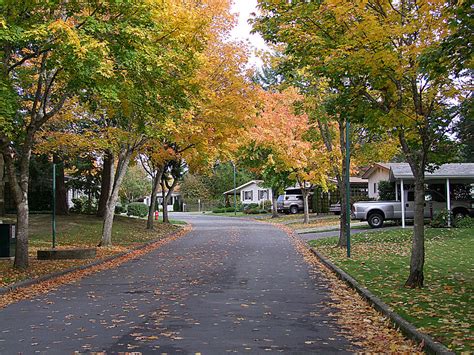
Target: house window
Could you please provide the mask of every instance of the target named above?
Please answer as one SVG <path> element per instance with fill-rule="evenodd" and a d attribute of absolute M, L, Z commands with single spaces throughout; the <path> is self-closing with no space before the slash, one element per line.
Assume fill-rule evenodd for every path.
<path fill-rule="evenodd" d="M 243 192 L 244 196 L 244 200 L 253 200 L 253 191 L 245 191 Z"/>
<path fill-rule="evenodd" d="M 373 189 L 374 193 L 377 193 L 377 183 L 373 183 L 375 184 L 373 185 L 374 187 L 374 191 Z"/>
<path fill-rule="evenodd" d="M 259 190 L 258 193 L 258 199 L 261 200 L 268 200 L 268 190 Z"/>

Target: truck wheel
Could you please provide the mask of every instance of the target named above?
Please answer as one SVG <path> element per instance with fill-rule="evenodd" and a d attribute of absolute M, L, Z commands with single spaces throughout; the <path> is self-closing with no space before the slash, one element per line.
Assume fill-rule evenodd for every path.
<path fill-rule="evenodd" d="M 384 221 L 384 217 L 381 213 L 377 212 L 373 212 L 375 213 L 370 214 L 368 218 L 368 224 L 373 228 L 381 228 L 383 225 Z"/>
<path fill-rule="evenodd" d="M 468 212 L 466 210 L 462 209 L 457 209 L 453 211 L 453 218 L 455 221 L 460 219 L 468 215 Z"/>
<path fill-rule="evenodd" d="M 296 206 L 291 206 L 290 209 L 290 213 L 293 214 L 297 214 L 298 212 L 298 207 Z"/>

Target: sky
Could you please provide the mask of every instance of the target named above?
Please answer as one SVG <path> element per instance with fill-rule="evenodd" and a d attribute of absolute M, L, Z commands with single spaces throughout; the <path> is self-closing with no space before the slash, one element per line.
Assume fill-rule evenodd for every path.
<path fill-rule="evenodd" d="M 251 46 L 255 49 L 262 50 L 268 49 L 268 48 L 263 39 L 259 34 L 251 34 L 250 32 L 252 28 L 250 24 L 246 21 L 251 17 L 250 14 L 257 11 L 257 0 L 235 0 L 231 11 L 238 14 L 238 22 L 237 26 L 233 29 L 231 33 L 231 37 L 237 39 L 249 42 Z M 248 63 L 251 65 L 261 66 L 263 63 L 259 58 L 254 55 L 253 54 Z"/>

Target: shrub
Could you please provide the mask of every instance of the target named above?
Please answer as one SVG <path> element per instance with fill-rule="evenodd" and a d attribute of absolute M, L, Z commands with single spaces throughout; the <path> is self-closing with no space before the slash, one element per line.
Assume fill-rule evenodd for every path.
<path fill-rule="evenodd" d="M 434 228 L 444 228 L 448 226 L 448 218 L 450 213 L 446 210 L 440 210 L 442 211 L 438 211 L 434 214 L 433 218 L 430 223 L 430 226 Z M 451 222 L 452 220 L 452 213 L 451 215 Z"/>
<path fill-rule="evenodd" d="M 244 213 L 246 210 L 252 209 L 256 209 L 260 207 L 259 204 L 255 203 L 252 203 L 244 205 L 243 209 Z"/>
<path fill-rule="evenodd" d="M 457 218 L 454 222 L 455 227 L 460 228 L 470 228 L 474 227 L 474 218 L 472 218 L 468 216 L 463 216 L 465 217 Z"/>
<path fill-rule="evenodd" d="M 73 205 L 70 209 L 71 212 L 74 212 L 84 214 L 95 214 L 97 210 L 97 204 L 95 200 L 90 199 L 85 196 L 83 196 L 76 199 L 72 199 Z"/>
<path fill-rule="evenodd" d="M 249 208 L 244 210 L 244 213 L 247 214 L 262 214 L 267 213 L 267 211 L 258 207 L 254 207 L 256 208 Z"/>
<path fill-rule="evenodd" d="M 137 202 L 133 202 L 128 205 L 127 211 L 127 215 L 130 216 L 134 216 L 143 217 L 147 216 L 148 212 L 148 206 L 143 203 Z"/>
<path fill-rule="evenodd" d="M 127 211 L 127 206 L 125 205 L 116 205 L 115 208 L 115 214 L 117 214 L 126 213 Z"/>
<path fill-rule="evenodd" d="M 388 181 L 380 181 L 378 187 L 379 199 L 382 200 L 395 200 L 395 188 L 394 183 L 392 183 Z"/>
<path fill-rule="evenodd" d="M 225 207 L 223 208 L 216 208 L 211 211 L 214 213 L 224 213 L 226 212 L 226 208 Z"/>

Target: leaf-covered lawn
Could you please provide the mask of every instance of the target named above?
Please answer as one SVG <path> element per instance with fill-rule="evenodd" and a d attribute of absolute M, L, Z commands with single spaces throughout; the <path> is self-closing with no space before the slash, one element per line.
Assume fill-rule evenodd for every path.
<path fill-rule="evenodd" d="M 145 242 L 158 239 L 177 231 L 179 227 L 172 225 L 166 225 L 156 222 L 154 231 L 146 231 L 146 220 L 119 216 L 115 216 L 113 230 L 113 248 L 97 248 L 97 259 L 52 261 L 36 260 L 37 249 L 47 249 L 52 247 L 51 220 L 50 215 L 30 215 L 30 237 L 29 241 L 30 267 L 26 270 L 17 270 L 12 267 L 13 262 L 9 260 L 0 260 L 0 287 L 4 287 L 19 281 L 31 278 L 36 278 L 46 274 L 63 270 L 74 266 L 81 265 L 116 254 L 124 252 Z M 92 216 L 80 215 L 71 215 L 69 216 L 58 216 L 56 224 L 57 228 L 57 235 L 56 240 L 57 248 L 95 247 L 100 240 L 103 219 Z"/>
<path fill-rule="evenodd" d="M 468 229 L 426 229 L 425 287 L 420 290 L 407 289 L 403 285 L 408 276 L 412 230 L 392 230 L 357 234 L 352 237 L 352 259 L 346 259 L 344 250 L 335 247 L 337 240 L 333 238 L 311 241 L 311 245 L 321 252 L 388 304 L 403 317 L 434 338 L 457 352 L 466 351 L 474 351 L 474 232 L 474 228 Z"/>

